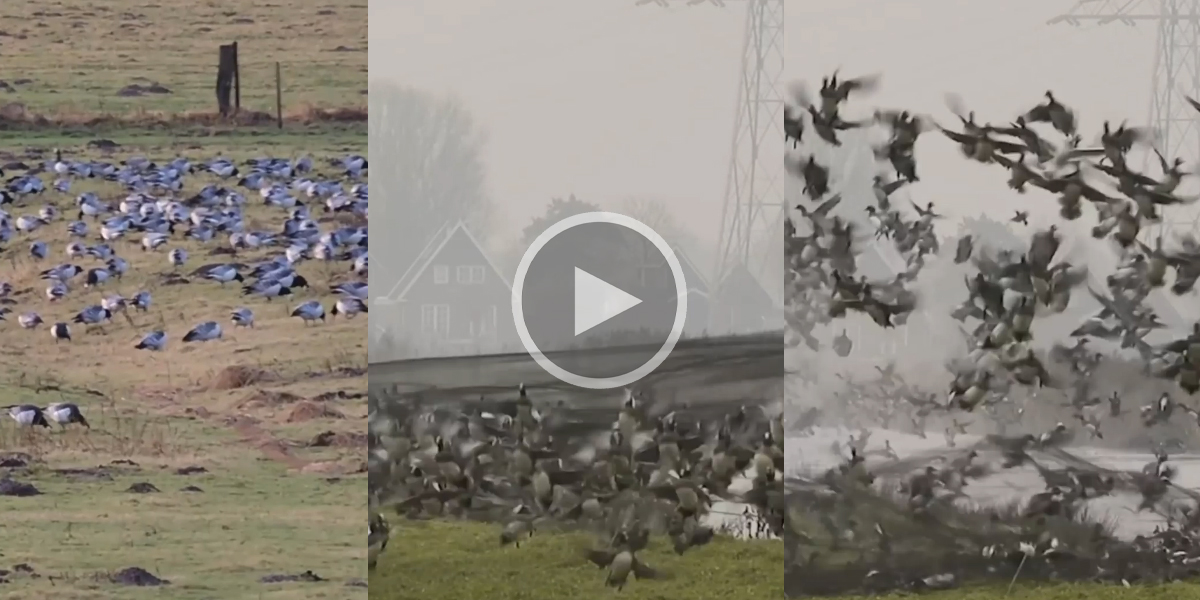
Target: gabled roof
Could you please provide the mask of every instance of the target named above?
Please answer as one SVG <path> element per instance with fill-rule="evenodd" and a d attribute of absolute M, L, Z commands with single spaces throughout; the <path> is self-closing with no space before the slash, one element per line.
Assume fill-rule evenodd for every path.
<path fill-rule="evenodd" d="M 415 283 L 428 268 L 447 245 L 458 235 L 463 235 L 476 247 L 496 276 L 511 290 L 511 283 L 502 271 L 496 266 L 487 252 L 466 226 L 464 221 L 460 220 L 453 226 L 444 226 L 430 241 L 411 266 L 394 286 L 387 296 L 377 299 L 382 304 L 393 304 L 403 302 L 406 295 Z"/>
<path fill-rule="evenodd" d="M 688 291 L 696 291 L 703 294 L 707 294 L 709 290 L 709 285 L 702 272 L 698 269 L 693 261 L 683 252 L 681 247 L 677 245 L 672 245 L 671 249 L 680 262 L 685 271 L 685 280 L 688 276 L 688 270 L 695 280 L 688 280 Z"/>

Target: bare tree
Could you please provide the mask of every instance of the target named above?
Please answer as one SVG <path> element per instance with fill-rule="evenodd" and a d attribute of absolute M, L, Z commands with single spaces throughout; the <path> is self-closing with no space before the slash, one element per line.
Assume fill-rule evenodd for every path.
<path fill-rule="evenodd" d="M 388 287 L 405 272 L 434 233 L 444 226 L 464 219 L 481 238 L 486 236 L 486 228 L 477 226 L 485 222 L 490 205 L 485 192 L 486 171 L 481 155 L 484 137 L 466 108 L 454 97 L 440 97 L 423 91 L 389 82 L 372 81 L 369 86 L 369 144 L 373 166 L 371 183 L 378 201 L 371 218 L 371 228 L 383 234 L 374 236 L 381 249 L 381 259 L 371 262 L 371 277 Z"/>

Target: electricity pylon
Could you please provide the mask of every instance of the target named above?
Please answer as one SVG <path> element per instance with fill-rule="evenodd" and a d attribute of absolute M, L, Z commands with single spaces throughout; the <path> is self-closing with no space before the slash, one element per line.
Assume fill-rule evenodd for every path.
<path fill-rule="evenodd" d="M 766 263 L 773 256 L 782 260 L 782 231 L 784 214 L 783 163 L 785 142 L 782 127 L 784 102 L 781 86 L 783 74 L 783 0 L 739 0 L 747 6 L 732 145 L 724 196 L 718 252 L 712 280 L 715 286 L 720 284 L 728 274 L 740 266 L 757 275 L 764 275 L 767 267 L 779 271 L 781 265 Z M 685 0 L 687 5 L 708 4 L 723 6 L 738 0 Z M 638 4 L 669 5 L 668 0 L 639 0 Z M 776 244 L 779 252 L 770 251 Z M 771 280 L 779 275 L 773 272 Z"/>
<path fill-rule="evenodd" d="M 1152 82 L 1149 125 L 1156 130 L 1159 151 L 1168 158 L 1180 157 L 1190 164 L 1200 164 L 1200 116 L 1183 97 L 1200 98 L 1200 0 L 1079 0 L 1069 12 L 1049 20 L 1048 24 L 1064 23 L 1076 26 L 1086 23 L 1101 25 L 1116 23 L 1132 26 L 1139 22 L 1157 23 L 1157 40 Z"/>

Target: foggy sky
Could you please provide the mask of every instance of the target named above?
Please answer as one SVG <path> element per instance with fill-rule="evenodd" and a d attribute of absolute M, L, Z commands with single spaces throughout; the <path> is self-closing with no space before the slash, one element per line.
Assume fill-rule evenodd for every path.
<path fill-rule="evenodd" d="M 1005 0 L 999 3 L 962 0 L 806 0 L 804 12 L 792 9 L 785 14 L 785 73 L 791 78 L 806 80 L 819 87 L 820 77 L 840 67 L 845 75 L 882 73 L 881 90 L 848 110 L 847 118 L 860 118 L 876 106 L 908 109 L 933 116 L 941 123 L 954 129 L 959 123 L 945 105 L 945 92 L 958 93 L 968 108 L 977 111 L 977 121 L 1006 123 L 1037 103 L 1049 88 L 1061 102 L 1076 109 L 1085 144 L 1095 142 L 1104 120 L 1142 125 L 1148 122 L 1157 28 L 1155 22 L 1142 22 L 1131 28 L 1122 24 L 1071 26 L 1066 24 L 1046 25 L 1046 21 L 1073 8 L 1073 0 Z M 918 170 L 922 180 L 912 193 L 921 202 L 934 201 L 941 212 L 969 216 L 985 211 L 1000 219 L 1011 217 L 1014 209 L 1031 210 L 1031 224 L 1044 226 L 1058 219 L 1051 195 L 1036 193 L 1020 196 L 1005 188 L 1006 172 L 998 167 L 967 163 L 947 139 L 931 133 L 917 144 Z M 1136 13 L 1154 13 L 1159 2 L 1144 0 Z"/>
<path fill-rule="evenodd" d="M 541 215 L 549 199 L 574 193 L 580 199 L 614 208 L 629 196 L 658 199 L 671 206 L 677 220 L 700 240 L 716 245 L 730 147 L 745 10 L 735 3 L 724 9 L 712 6 L 679 7 L 633 6 L 633 0 L 454 0 L 373 0 L 369 5 L 370 79 L 395 81 L 438 93 L 455 93 L 487 132 L 486 159 L 491 197 L 511 231 L 497 236 L 505 242 L 514 239 L 531 218 Z"/>

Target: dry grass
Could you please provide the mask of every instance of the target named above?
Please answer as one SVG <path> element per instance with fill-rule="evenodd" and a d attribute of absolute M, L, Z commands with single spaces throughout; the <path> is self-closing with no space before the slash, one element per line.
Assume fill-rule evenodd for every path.
<path fill-rule="evenodd" d="M 179 115 L 184 125 L 211 122 L 216 108 L 214 85 L 219 44 L 238 41 L 241 67 L 241 100 L 247 122 L 259 122 L 262 113 L 275 114 L 275 62 L 281 62 L 284 110 L 299 121 L 323 118 L 341 120 L 365 115 L 365 109 L 323 112 L 316 108 L 364 107 L 367 84 L 367 3 L 312 2 L 285 0 L 268 3 L 187 2 L 168 0 L 152 3 L 124 0 L 101 3 L 78 0 L 53 0 L 39 3 L 5 3 L 0 10 L 5 69 L 4 104 L 17 104 L 14 121 L 32 124 L 65 125 L 114 121 L 118 124 L 156 125 L 175 121 L 162 115 Z M 170 91 L 165 93 L 117 94 L 131 84 L 146 87 L 155 84 Z"/>
<path fill-rule="evenodd" d="M 309 448 L 312 437 L 327 430 L 346 436 L 362 429 L 366 403 L 355 395 L 366 390 L 366 316 L 307 327 L 287 315 L 291 307 L 309 298 L 330 302 L 329 284 L 349 278 L 346 265 L 301 264 L 299 270 L 314 286 L 286 302 L 241 298 L 238 286 L 199 282 L 168 286 L 161 275 L 171 271 L 164 251 L 146 252 L 121 240 L 111 244 L 132 265 L 128 275 L 97 290 L 75 289 L 61 304 L 46 301 L 39 270 L 67 261 L 65 224 L 59 220 L 31 235 L 19 235 L 0 259 L 0 279 L 14 284 L 14 314 L 35 309 L 47 322 L 64 321 L 107 294 L 149 290 L 155 300 L 149 312 L 119 316 L 101 332 L 73 326 L 73 342 L 56 344 L 45 330 L 27 331 L 0 321 L 6 340 L 0 355 L 0 393 L 7 403 L 76 402 L 92 422 L 92 431 L 16 433 L 7 421 L 0 428 L 0 453 L 20 452 L 32 457 L 31 468 L 12 471 L 13 478 L 36 485 L 45 495 L 29 498 L 0 497 L 4 543 L 0 570 L 25 561 L 46 577 L 0 587 L 0 597 L 113 598 L 163 597 L 182 598 L 362 598 L 366 589 L 345 585 L 351 578 L 365 578 L 364 550 L 360 541 L 364 483 L 359 474 L 364 448 L 348 442 Z M 117 161 L 134 152 L 158 159 L 181 151 L 191 159 L 206 159 L 219 154 L 238 159 L 261 154 L 259 147 L 229 144 L 193 148 L 150 145 L 123 148 L 105 160 Z M 110 202 L 124 196 L 116 185 L 79 181 L 69 195 L 47 192 L 35 205 L 7 207 L 14 216 L 34 213 L 41 204 L 54 204 L 73 220 L 72 200 L 80 191 L 94 191 Z M 137 565 L 173 582 L 168 589 L 137 589 L 108 583 L 105 574 Z M 227 339 L 196 345 L 181 343 L 184 333 L 204 319 L 222 322 Z M 315 137 L 302 146 L 271 148 L 274 156 L 312 155 L 319 165 L 342 149 L 313 145 Z M 182 273 L 205 263 L 230 261 L 228 256 L 206 256 L 217 244 L 202 245 L 175 240 L 193 256 Z M 162 328 L 170 338 L 167 351 L 152 355 L 133 347 L 145 332 Z M 273 229 L 283 213 L 256 204 L 245 211 L 251 227 Z M 264 584 L 259 577 L 310 570 L 331 582 Z M 126 460 L 137 464 L 106 479 L 64 474 L 62 469 L 121 466 Z M 232 331 L 228 311 L 243 304 L 256 311 L 256 328 Z M 22 257 L 32 239 L 48 242 L 54 255 L 42 265 Z M 214 385 L 232 365 L 257 375 L 226 385 Z M 139 480 L 154 484 L 162 493 L 132 494 L 124 491 Z M 306 421 L 293 418 L 298 405 L 319 407 Z M 186 466 L 202 466 L 207 473 L 180 476 L 174 470 Z M 195 175 L 181 195 L 191 193 L 208 179 Z M 70 261 L 89 269 L 99 263 L 84 257 Z M 203 488 L 203 493 L 179 492 L 188 483 Z M 345 151 L 365 151 L 365 137 Z M 23 153 L 15 157 L 31 164 L 41 158 Z M 264 252 L 236 257 L 250 263 Z"/>

